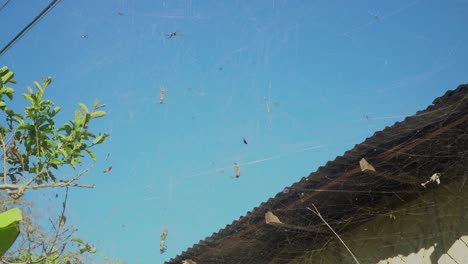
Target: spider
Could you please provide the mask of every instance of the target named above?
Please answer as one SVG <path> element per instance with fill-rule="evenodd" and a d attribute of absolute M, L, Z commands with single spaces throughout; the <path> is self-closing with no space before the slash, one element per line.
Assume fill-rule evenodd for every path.
<path fill-rule="evenodd" d="M 175 31 L 174 32 L 170 32 L 172 33 L 166 35 L 166 38 L 169 39 L 173 37 L 177 36 L 178 33 Z"/>

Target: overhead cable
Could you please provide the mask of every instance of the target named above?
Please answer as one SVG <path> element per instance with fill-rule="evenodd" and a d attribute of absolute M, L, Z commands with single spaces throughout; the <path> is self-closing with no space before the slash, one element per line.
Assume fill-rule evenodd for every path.
<path fill-rule="evenodd" d="M 61 1 L 59 0 L 54 0 L 43 10 L 24 28 L 7 44 L 2 48 L 0 52 L 0 57 L 19 40 L 28 31 L 42 18 L 52 9 Z"/>

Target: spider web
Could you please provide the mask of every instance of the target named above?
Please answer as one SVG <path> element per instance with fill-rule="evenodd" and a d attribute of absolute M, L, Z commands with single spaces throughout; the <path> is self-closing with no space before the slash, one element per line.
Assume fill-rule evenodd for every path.
<path fill-rule="evenodd" d="M 100 2 L 84 1 L 80 4 L 64 1 L 3 58 L 24 82 L 19 84 L 23 88 L 34 80 L 49 74 L 55 79 L 49 92 L 55 102 L 63 107 L 61 118 L 72 117 L 77 101 L 91 104 L 96 96 L 107 105 L 108 116 L 94 128 L 112 134 L 108 143 L 98 149 L 98 162 L 82 181 L 97 184 L 96 190 L 70 190 L 68 221 L 79 228 L 78 235 L 90 241 L 106 255 L 143 263 L 168 261 L 202 239 L 224 227 L 282 190 L 302 196 L 318 191 L 312 188 L 300 190 L 287 187 L 378 131 L 426 107 L 437 97 L 464 81 L 466 52 L 462 45 L 466 40 L 460 11 L 467 8 L 466 1 L 453 1 L 442 8 L 444 12 L 435 12 L 438 8 L 435 3 L 396 1 L 384 3 L 325 1 L 260 1 L 256 2 L 136 1 L 121 0 Z M 393 200 L 386 201 L 385 183 L 373 178 L 348 182 L 328 192 L 329 202 L 316 206 L 332 227 L 352 222 L 357 218 L 364 223 L 379 216 L 390 219 L 389 211 L 382 213 L 372 206 L 359 208 L 359 217 L 352 215 L 343 220 L 330 219 L 328 214 L 347 204 L 374 200 L 387 209 L 410 192 L 392 194 Z M 387 169 L 393 174 L 405 175 L 406 170 L 421 171 L 445 158 L 443 153 L 433 153 L 430 148 L 402 154 L 397 166 Z M 55 190 L 31 196 L 37 204 L 48 204 L 38 213 L 45 218 L 60 211 L 61 201 L 54 199 Z M 264 251 L 280 250 L 286 244 L 295 245 L 302 239 L 311 243 L 324 239 L 323 234 L 301 236 L 292 230 L 276 248 L 265 247 Z M 463 133 L 459 138 L 435 138 L 434 148 L 445 143 L 447 150 L 467 141 Z M 380 193 L 348 192 L 347 185 L 373 184 L 382 189 Z M 332 236 L 325 239 L 319 251 L 332 245 L 343 258 L 351 257 Z M 303 208 L 293 214 L 303 221 L 307 219 L 317 225 L 313 214 Z M 167 250 L 162 256 L 159 249 L 160 235 L 166 227 L 168 231 L 166 242 Z M 288 263 L 298 256 L 285 254 L 276 263 Z M 240 263 L 252 263 L 256 261 L 248 251 Z M 11 2 L 8 7 L 18 13 L 19 5 Z M 276 212 L 279 216 L 289 210 L 286 205 Z M 111 164 L 114 169 L 108 174 L 100 173 Z M 252 253 L 266 245 L 252 245 Z M 446 119 L 459 109 L 448 109 Z M 239 164 L 240 176 L 236 177 L 235 162 Z M 424 160 L 424 164 L 414 164 L 415 157 Z M 419 210 L 415 203 L 404 210 Z M 317 255 L 303 256 L 306 262 Z M 418 181 L 414 193 L 422 188 Z M 367 259 L 360 254 L 360 260 L 366 264 Z M 220 257 L 219 263 L 230 263 Z M 397 208 L 393 213 L 400 219 Z M 427 208 L 437 207 L 429 202 Z M 422 175 L 428 181 L 431 175 Z M 463 151 L 457 159 L 465 157 Z"/>

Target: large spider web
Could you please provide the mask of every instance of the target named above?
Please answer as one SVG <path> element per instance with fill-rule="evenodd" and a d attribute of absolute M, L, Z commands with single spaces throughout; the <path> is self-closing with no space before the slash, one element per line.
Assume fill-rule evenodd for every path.
<path fill-rule="evenodd" d="M 73 112 L 78 101 L 91 104 L 96 96 L 107 105 L 108 116 L 95 127 L 111 134 L 109 142 L 98 149 L 98 162 L 82 181 L 97 184 L 96 190 L 70 190 L 68 207 L 69 221 L 79 228 L 78 235 L 90 241 L 107 255 L 131 262 L 150 263 L 167 261 L 258 205 L 378 131 L 426 107 L 435 98 L 465 81 L 467 51 L 462 48 L 467 39 L 463 26 L 463 11 L 468 8 L 467 1 L 453 1 L 440 8 L 436 2 L 406 1 L 349 3 L 340 1 L 231 1 L 118 1 L 89 1 L 64 1 L 2 58 L 17 74 L 20 89 L 43 76 L 52 75 L 54 82 L 48 91 L 55 102 L 64 107 L 61 116 L 64 122 Z M 54 198 L 55 192 L 63 196 L 63 191 L 54 190 L 30 195 L 36 204 L 47 204 L 36 214 L 45 218 L 60 211 L 62 201 Z M 374 208 L 360 208 L 362 222 L 379 214 Z M 405 166 L 417 166 L 407 157 L 391 173 L 404 174 Z M 159 238 L 165 227 L 168 231 L 165 254 L 160 254 Z M 319 210 L 324 215 L 340 206 L 339 201 L 333 204 L 333 193 L 329 203 Z M 21 4 L 12 2 L 9 6 L 10 13 L 20 12 Z M 2 22 L 13 17 L 4 10 L 0 15 Z M 100 173 L 111 163 L 114 169 L 108 174 Z M 349 194 L 349 199 L 361 199 L 365 194 Z M 20 25 L 25 23 L 24 16 L 13 20 Z M 236 177 L 235 163 L 239 164 L 240 176 Z M 445 139 L 448 147 L 453 145 L 450 139 Z M 294 260 L 285 256 L 284 263 Z M 427 162 L 439 160 L 431 156 Z"/>

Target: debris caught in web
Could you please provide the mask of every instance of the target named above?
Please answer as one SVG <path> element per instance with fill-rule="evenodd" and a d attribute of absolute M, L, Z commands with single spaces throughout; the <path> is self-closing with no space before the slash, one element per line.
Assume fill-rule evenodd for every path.
<path fill-rule="evenodd" d="M 165 253 L 167 249 L 165 243 L 166 238 L 168 233 L 168 230 L 169 229 L 165 228 L 161 235 L 160 240 L 160 252 L 161 254 Z"/>
<path fill-rule="evenodd" d="M 243 143 L 247 145 L 248 143 L 244 137 L 242 137 L 243 141 Z"/>
<path fill-rule="evenodd" d="M 182 263 L 183 264 L 198 264 L 196 262 L 190 259 L 185 259 L 187 260 L 183 260 Z"/>
<path fill-rule="evenodd" d="M 240 165 L 237 161 L 236 163 L 235 161 L 234 166 L 236 170 L 236 178 L 239 178 L 240 176 Z"/>
<path fill-rule="evenodd" d="M 425 188 L 428 183 L 433 182 L 437 182 L 435 183 L 440 184 L 440 178 L 441 174 L 440 173 L 436 173 L 432 175 L 429 180 L 423 183 L 420 184 Z"/>
<path fill-rule="evenodd" d="M 160 99 L 159 103 L 162 104 L 164 103 L 165 95 L 165 90 L 162 86 L 160 89 Z"/>
<path fill-rule="evenodd" d="M 365 159 L 363 157 L 360 161 L 360 167 L 362 172 L 376 172 L 375 168 Z"/>
<path fill-rule="evenodd" d="M 265 97 L 264 96 L 264 100 L 266 105 L 266 112 L 269 113 L 270 113 L 270 107 L 269 98 Z"/>
<path fill-rule="evenodd" d="M 388 216 L 389 216 L 390 219 L 395 220 L 396 220 L 396 217 L 394 213 L 392 212 L 394 211 L 391 211 Z"/>
<path fill-rule="evenodd" d="M 64 215 L 62 215 L 60 221 L 59 226 L 62 227 L 66 224 L 66 216 Z"/>
<path fill-rule="evenodd" d="M 281 225 L 283 224 L 279 219 L 278 217 L 274 215 L 271 211 L 269 211 L 265 214 L 265 218 L 266 224 L 275 225 Z"/>
<path fill-rule="evenodd" d="M 103 172 L 103 173 L 107 173 L 111 171 L 112 169 L 112 164 L 108 166 Z"/>

